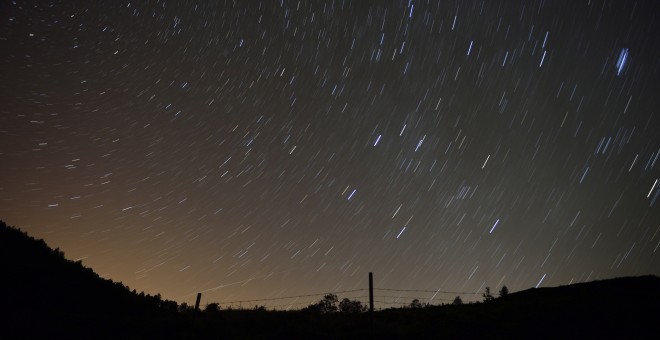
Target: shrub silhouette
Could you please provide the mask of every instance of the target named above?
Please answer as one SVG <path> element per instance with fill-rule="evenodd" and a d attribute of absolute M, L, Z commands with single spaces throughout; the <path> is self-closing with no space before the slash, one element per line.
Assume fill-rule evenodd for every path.
<path fill-rule="evenodd" d="M 409 305 L 409 307 L 414 309 L 416 308 L 420 308 L 424 307 L 422 303 L 418 300 L 420 299 L 414 299 Z"/>
<path fill-rule="evenodd" d="M 220 309 L 219 304 L 217 303 L 211 303 L 206 305 L 204 312 L 209 313 L 214 313 L 219 311 Z"/>

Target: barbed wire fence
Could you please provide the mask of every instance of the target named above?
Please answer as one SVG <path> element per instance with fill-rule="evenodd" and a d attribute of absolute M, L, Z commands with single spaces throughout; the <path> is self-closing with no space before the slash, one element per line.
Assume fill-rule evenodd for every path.
<path fill-rule="evenodd" d="M 409 307 L 415 299 L 421 306 L 451 304 L 458 297 L 465 303 L 472 303 L 482 300 L 482 292 L 470 292 L 415 289 L 377 288 L 373 286 L 372 291 L 374 309 L 380 309 Z M 370 292 L 368 288 L 357 289 L 306 294 L 278 297 L 214 302 L 222 309 L 246 309 L 263 308 L 269 310 L 279 310 L 284 311 L 299 310 L 317 303 L 329 294 L 334 294 L 340 301 L 346 298 L 353 301 L 359 301 L 363 306 L 370 307 Z"/>

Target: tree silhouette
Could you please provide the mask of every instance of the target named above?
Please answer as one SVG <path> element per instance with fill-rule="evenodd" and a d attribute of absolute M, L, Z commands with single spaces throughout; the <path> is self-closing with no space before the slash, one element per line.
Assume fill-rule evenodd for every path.
<path fill-rule="evenodd" d="M 485 287 L 485 291 L 482 295 L 484 299 L 484 302 L 489 302 L 494 300 L 494 296 L 491 294 L 490 287 Z"/>
<path fill-rule="evenodd" d="M 178 305 L 176 301 L 164 300 L 163 299 L 160 303 L 160 308 L 164 310 L 172 312 L 176 312 L 178 309 Z"/>
<path fill-rule="evenodd" d="M 316 312 L 323 314 L 334 312 L 338 310 L 337 304 L 339 300 L 335 294 L 326 294 L 323 299 L 309 306 L 304 310 Z"/>
<path fill-rule="evenodd" d="M 344 298 L 339 304 L 339 310 L 344 313 L 358 313 L 363 312 L 366 310 L 366 306 L 362 305 L 361 301 L 355 300 L 351 300 L 347 298 Z"/>
<path fill-rule="evenodd" d="M 507 296 L 509 293 L 509 292 L 508 288 L 504 285 L 504 287 L 503 285 L 499 292 L 499 296 L 500 298 L 503 297 Z"/>
<path fill-rule="evenodd" d="M 455 296 L 457 297 L 453 300 L 452 305 L 462 305 L 463 303 L 462 298 L 461 300 L 460 296 Z"/>
<path fill-rule="evenodd" d="M 178 306 L 178 311 L 181 312 L 188 312 L 192 310 L 192 306 L 188 306 L 188 305 L 185 301 Z"/>

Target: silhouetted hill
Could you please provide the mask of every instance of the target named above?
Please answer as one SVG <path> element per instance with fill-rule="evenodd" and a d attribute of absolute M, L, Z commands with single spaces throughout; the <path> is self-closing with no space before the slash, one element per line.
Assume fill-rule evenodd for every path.
<path fill-rule="evenodd" d="M 518 329 L 525 330 L 527 334 L 549 330 L 549 334 L 564 334 L 571 337 L 590 338 L 598 335 L 609 338 L 637 338 L 652 335 L 660 339 L 660 328 L 657 324 L 660 320 L 660 278 L 655 276 L 641 276 L 610 279 L 550 288 L 527 289 L 496 300 L 491 312 L 506 311 L 511 322 L 518 324 Z M 496 320 L 504 323 L 504 318 Z"/>
<path fill-rule="evenodd" d="M 168 308 L 175 316 L 176 302 L 161 301 L 160 296 L 152 296 L 131 292 L 123 285 L 100 277 L 90 269 L 83 267 L 81 263 L 65 259 L 63 252 L 50 249 L 43 240 L 37 240 L 18 230 L 8 226 L 0 220 L 0 292 L 2 329 L 2 334 L 12 337 L 85 337 L 89 338 L 108 337 L 125 334 L 136 330 L 157 331 L 149 329 L 154 320 L 166 317 Z"/>
<path fill-rule="evenodd" d="M 643 276 L 611 279 L 551 288 L 528 289 L 488 302 L 455 306 L 438 306 L 417 310 L 397 309 L 383 312 L 378 323 L 383 325 L 399 323 L 402 327 L 396 332 L 382 332 L 387 337 L 387 333 L 402 337 L 406 334 L 421 336 L 431 334 L 428 324 L 434 323 L 444 336 L 462 338 L 606 338 L 633 339 L 646 338 L 660 338 L 660 278 L 653 276 Z M 402 319 L 413 320 L 402 323 Z"/>
<path fill-rule="evenodd" d="M 17 229 L 9 227 L 0 221 L 0 338 L 229 338 L 314 339 L 359 338 L 386 339 L 432 338 L 660 338 L 660 278 L 653 276 L 619 278 L 552 288 L 530 289 L 513 293 L 490 302 L 459 305 L 434 306 L 414 309 L 402 308 L 355 314 L 334 313 L 322 314 L 313 308 L 301 311 L 225 310 L 210 312 L 177 311 L 176 302 L 161 301 L 160 297 L 138 294 L 119 283 L 104 279 L 80 263 L 66 260 L 62 252 L 48 248 L 44 241 L 35 239 Z"/>

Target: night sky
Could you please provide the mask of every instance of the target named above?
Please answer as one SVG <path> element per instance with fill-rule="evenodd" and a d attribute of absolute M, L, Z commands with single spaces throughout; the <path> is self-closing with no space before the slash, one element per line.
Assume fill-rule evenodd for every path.
<path fill-rule="evenodd" d="M 660 274 L 660 98 L 660 14 L 654 1 L 148 1 L 2 1 L 0 9 L 0 218 L 59 249 L 102 275 L 138 290 L 193 304 L 196 292 L 204 292 L 203 302 L 226 302 L 368 288 L 367 272 L 374 272 L 375 287 L 431 292 L 377 291 L 382 308 L 420 296 L 423 302 L 442 303 L 460 294 L 465 301 L 479 300 L 486 285 L 496 292 L 504 284 L 512 291 L 633 275 Z M 318 298 L 314 296 L 246 304 L 299 308 Z M 337 295 L 365 300 L 366 290 Z"/>

